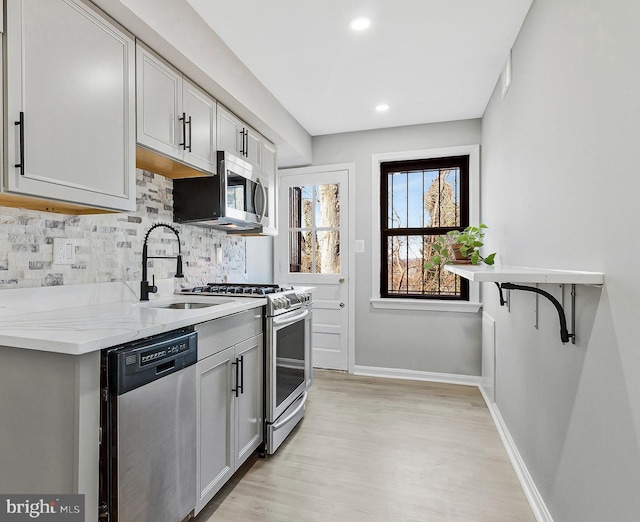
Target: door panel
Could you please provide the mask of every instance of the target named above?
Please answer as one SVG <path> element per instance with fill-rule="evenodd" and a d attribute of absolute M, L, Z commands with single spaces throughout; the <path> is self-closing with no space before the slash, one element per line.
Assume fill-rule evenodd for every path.
<path fill-rule="evenodd" d="M 234 348 L 228 348 L 197 363 L 198 417 L 197 435 L 198 439 L 197 480 L 198 494 L 196 512 L 200 511 L 234 472 L 234 454 L 235 421 L 233 412 L 232 381 L 231 365 Z"/>
<path fill-rule="evenodd" d="M 191 123 L 186 126 L 187 142 L 191 150 L 185 150 L 185 160 L 197 167 L 212 173 L 216 172 L 216 101 L 185 80 L 183 84 L 184 96 L 183 109 Z"/>
<path fill-rule="evenodd" d="M 133 40 L 103 19 L 85 4 L 74 1 L 23 1 L 7 2 L 7 121 L 8 164 L 7 181 L 8 191 L 90 205 L 127 210 L 135 210 L 134 132 L 135 84 L 134 77 L 135 53 Z M 13 167 L 20 162 L 20 130 L 24 133 L 24 170 Z M 24 124 L 19 126 L 12 124 L 20 119 L 20 113 L 24 113 Z"/>
<path fill-rule="evenodd" d="M 263 430 L 263 369 L 262 365 L 263 341 L 263 336 L 259 335 L 241 343 L 235 347 L 235 357 L 240 358 L 242 355 L 243 389 L 236 400 L 237 434 L 237 440 L 234 458 L 236 469 L 248 458 L 256 447 L 262 442 Z"/>
<path fill-rule="evenodd" d="M 183 149 L 177 145 L 183 138 L 179 119 L 181 115 L 180 109 L 182 104 L 182 75 L 166 65 L 138 43 L 137 50 L 137 59 L 138 123 L 137 142 L 172 157 L 180 157 Z"/>

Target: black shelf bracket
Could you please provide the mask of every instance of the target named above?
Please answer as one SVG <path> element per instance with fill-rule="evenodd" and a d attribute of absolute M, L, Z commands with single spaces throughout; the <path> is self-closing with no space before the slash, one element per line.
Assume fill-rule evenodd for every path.
<path fill-rule="evenodd" d="M 569 333 L 567 326 L 567 322 L 564 310 L 562 305 L 554 296 L 547 292 L 538 288 L 510 283 L 497 284 L 500 294 L 500 302 L 502 307 L 505 303 L 502 292 L 503 289 L 510 290 L 520 290 L 535 293 L 546 297 L 555 307 L 558 313 L 560 325 L 560 337 L 563 344 L 567 343 L 570 339 L 574 345 L 576 341 L 575 330 L 575 284 L 572 285 L 572 290 L 571 294 L 572 302 L 572 327 L 573 333 Z"/>
<path fill-rule="evenodd" d="M 506 303 L 506 299 L 505 301 L 504 297 L 500 283 L 496 282 L 495 283 L 499 292 L 500 306 L 504 306 Z"/>

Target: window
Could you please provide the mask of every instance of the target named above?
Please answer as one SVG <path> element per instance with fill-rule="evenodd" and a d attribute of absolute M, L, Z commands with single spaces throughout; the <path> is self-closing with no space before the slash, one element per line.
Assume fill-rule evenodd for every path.
<path fill-rule="evenodd" d="M 340 185 L 332 183 L 289 187 L 289 269 L 290 273 L 340 274 Z"/>
<path fill-rule="evenodd" d="M 431 254 L 431 245 L 435 239 L 451 230 L 463 230 L 469 223 L 469 155 L 438 158 L 384 162 L 380 162 L 380 228 L 381 246 L 380 297 L 387 298 L 438 299 L 445 300 L 469 300 L 468 282 L 440 268 L 428 271 L 424 269 L 424 264 Z"/>

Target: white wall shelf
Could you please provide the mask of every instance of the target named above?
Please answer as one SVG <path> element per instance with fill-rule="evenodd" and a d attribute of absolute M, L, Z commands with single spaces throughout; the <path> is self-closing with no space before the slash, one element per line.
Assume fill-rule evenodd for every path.
<path fill-rule="evenodd" d="M 579 284 L 600 286 L 604 284 L 604 273 L 594 272 L 574 271 L 511 266 L 463 265 L 444 265 L 446 270 L 474 282 L 493 282 L 498 287 L 501 307 L 509 302 L 504 298 L 503 290 L 517 290 L 529 292 L 546 297 L 555 307 L 559 315 L 560 327 L 560 337 L 563 344 L 570 340 L 574 345 L 576 341 L 575 330 L 575 300 L 576 296 L 575 285 Z M 571 284 L 571 323 L 572 333 L 568 332 L 566 317 L 562 304 L 550 293 L 538 288 L 537 284 Z M 537 286 L 525 286 L 517 283 L 535 284 Z"/>
<path fill-rule="evenodd" d="M 604 281 L 604 273 L 592 272 L 547 269 L 511 266 L 463 265 L 445 265 L 446 270 L 474 282 L 515 283 L 530 283 L 575 284 L 602 285 Z"/>

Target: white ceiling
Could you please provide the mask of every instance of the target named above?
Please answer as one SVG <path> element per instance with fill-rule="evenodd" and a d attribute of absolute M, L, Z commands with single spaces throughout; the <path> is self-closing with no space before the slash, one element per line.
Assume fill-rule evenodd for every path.
<path fill-rule="evenodd" d="M 532 0 L 240 0 L 187 0 L 202 17 L 267 88 L 311 135 L 474 118 L 481 117 Z M 357 16 L 368 16 L 373 22 L 368 30 L 357 33 L 349 28 L 350 21 Z M 383 113 L 375 112 L 375 105 L 387 103 L 390 109 Z"/>

